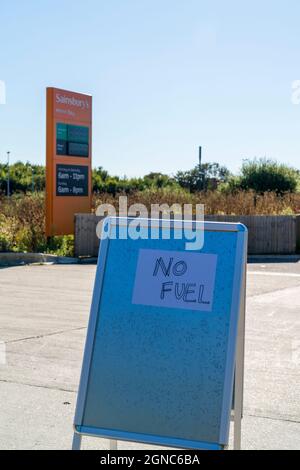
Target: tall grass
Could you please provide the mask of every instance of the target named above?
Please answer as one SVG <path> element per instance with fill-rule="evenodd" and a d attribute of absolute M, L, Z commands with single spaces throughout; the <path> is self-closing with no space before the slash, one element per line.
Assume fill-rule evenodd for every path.
<path fill-rule="evenodd" d="M 161 204 L 165 203 L 171 205 L 175 203 L 182 204 L 204 204 L 205 210 L 205 214 L 210 215 L 286 215 L 300 213 L 300 193 L 294 194 L 288 193 L 281 196 L 273 192 L 267 192 L 263 194 L 258 194 L 253 191 L 238 191 L 234 193 L 228 193 L 217 191 L 211 191 L 194 193 L 190 193 L 182 189 L 160 188 L 162 189 L 148 189 L 143 191 L 131 193 L 128 197 L 128 205 L 139 203 L 144 204 L 149 211 L 152 204 Z M 106 193 L 101 194 L 95 194 L 93 200 L 93 210 L 102 203 L 111 203 L 118 209 L 118 197 L 120 194 L 115 197 Z"/>

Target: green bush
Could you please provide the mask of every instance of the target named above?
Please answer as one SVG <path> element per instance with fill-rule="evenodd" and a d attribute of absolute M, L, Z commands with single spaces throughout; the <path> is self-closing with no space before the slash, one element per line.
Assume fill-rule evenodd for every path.
<path fill-rule="evenodd" d="M 59 256 L 73 257 L 74 255 L 74 236 L 72 235 L 65 235 L 63 236 L 56 236 L 49 238 L 46 245 L 44 250 L 43 251 L 50 254 L 55 254 Z"/>
<path fill-rule="evenodd" d="M 92 174 L 93 186 L 93 191 L 96 193 L 106 193 L 111 195 L 114 197 L 119 193 L 129 194 L 138 191 L 143 191 L 151 188 L 158 189 L 166 187 L 174 187 L 178 186 L 174 178 L 161 173 L 151 173 L 143 177 L 135 178 L 128 178 L 125 176 L 121 178 L 117 176 L 110 176 L 107 171 L 100 167 L 93 170 Z"/>
<path fill-rule="evenodd" d="M 15 194 L 9 198 L 4 197 L 0 198 L 0 251 L 25 252 L 41 252 L 55 254 L 62 256 L 74 256 L 74 235 L 64 236 L 58 236 L 47 239 L 45 235 L 45 220 L 44 193 L 34 193 L 25 195 Z"/>
<path fill-rule="evenodd" d="M 242 190 L 253 190 L 259 193 L 263 193 L 269 191 L 273 191 L 278 194 L 282 194 L 286 192 L 296 192 L 299 182 L 299 171 L 284 164 L 281 164 L 275 161 L 263 158 L 264 159 L 245 160 L 242 167 L 238 185 Z"/>
<path fill-rule="evenodd" d="M 15 194 L 9 198 L 3 197 L 0 200 L 0 236 L 1 240 L 0 251 L 11 251 L 34 252 L 38 251 L 40 246 L 45 244 L 44 221 L 44 193 L 34 193 L 29 195 L 19 194 Z"/>
<path fill-rule="evenodd" d="M 200 165 L 195 166 L 192 170 L 186 171 L 180 171 L 176 173 L 175 178 L 176 182 L 183 188 L 187 189 L 191 192 L 194 192 L 204 190 L 212 190 L 217 188 L 219 184 L 225 182 L 229 178 L 230 174 L 229 170 L 225 166 L 221 166 L 217 163 L 207 163 Z"/>

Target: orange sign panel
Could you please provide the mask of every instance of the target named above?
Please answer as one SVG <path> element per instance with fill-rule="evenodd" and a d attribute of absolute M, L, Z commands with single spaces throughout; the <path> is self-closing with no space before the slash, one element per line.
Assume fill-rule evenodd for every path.
<path fill-rule="evenodd" d="M 47 88 L 47 116 L 46 173 L 46 236 L 74 234 L 74 213 L 89 213 L 91 209 L 92 181 L 91 165 L 92 133 L 92 96 L 54 88 Z"/>

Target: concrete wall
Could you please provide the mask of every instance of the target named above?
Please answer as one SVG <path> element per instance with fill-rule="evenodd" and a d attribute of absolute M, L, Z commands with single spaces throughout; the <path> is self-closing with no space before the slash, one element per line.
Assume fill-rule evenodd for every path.
<path fill-rule="evenodd" d="M 296 254 L 297 240 L 300 241 L 300 216 L 206 216 L 204 220 L 216 221 L 241 222 L 247 226 L 249 233 L 249 237 L 248 250 L 249 254 Z M 101 218 L 92 214 L 75 214 L 75 256 L 98 256 L 99 240 L 96 234 L 96 227 Z"/>

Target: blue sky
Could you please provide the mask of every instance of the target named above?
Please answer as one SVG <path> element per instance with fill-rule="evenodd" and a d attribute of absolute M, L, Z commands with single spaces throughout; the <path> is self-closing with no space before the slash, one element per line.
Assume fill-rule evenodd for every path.
<path fill-rule="evenodd" d="M 102 166 L 115 174 L 132 176 L 145 174 L 151 171 L 161 171 L 171 174 L 180 169 L 191 169 L 197 162 L 198 145 L 203 145 L 203 161 L 217 161 L 235 171 L 239 169 L 243 158 L 266 156 L 299 167 L 300 143 L 300 107 L 291 103 L 292 82 L 300 78 L 300 2 L 295 0 L 285 2 L 273 0 L 243 2 L 239 1 L 163 0 L 41 0 L 2 0 L 0 6 L 0 79 L 6 83 L 6 105 L 0 105 L 0 161 L 4 163 L 7 149 L 11 151 L 12 162 L 18 160 L 45 163 L 45 87 L 52 86 L 93 94 L 93 166 Z"/>

